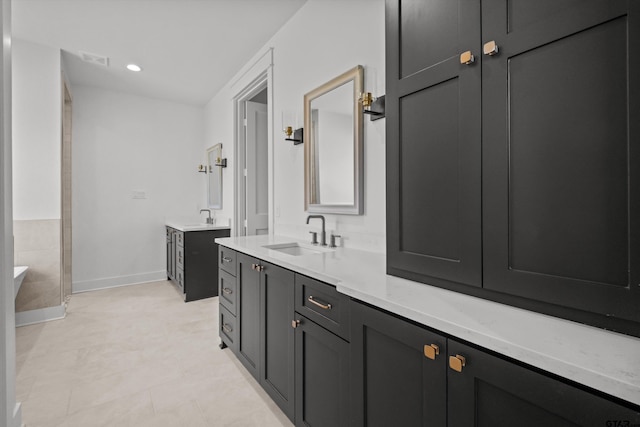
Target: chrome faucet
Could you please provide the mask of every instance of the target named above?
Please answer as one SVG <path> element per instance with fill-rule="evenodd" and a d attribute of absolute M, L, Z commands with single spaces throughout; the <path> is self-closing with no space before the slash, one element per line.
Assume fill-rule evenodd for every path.
<path fill-rule="evenodd" d="M 209 224 L 214 224 L 214 218 L 212 218 L 211 214 L 211 210 L 209 209 L 201 209 L 200 212 L 201 213 L 204 211 L 208 212 L 208 218 L 206 219 L 206 223 Z"/>
<path fill-rule="evenodd" d="M 322 221 L 322 229 L 320 237 L 321 237 L 320 241 L 320 245 L 323 246 L 327 246 L 326 241 L 325 223 L 325 219 L 324 216 L 320 215 L 309 215 L 307 218 L 306 223 L 309 224 L 310 219 L 315 219 L 313 218 L 321 219 Z"/>

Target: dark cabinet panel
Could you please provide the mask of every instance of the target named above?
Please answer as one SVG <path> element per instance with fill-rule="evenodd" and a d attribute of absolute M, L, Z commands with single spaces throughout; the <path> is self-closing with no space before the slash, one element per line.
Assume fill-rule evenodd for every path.
<path fill-rule="evenodd" d="M 349 410 L 351 396 L 349 390 L 349 343 L 302 316 L 296 316 L 300 322 L 295 330 L 296 418 L 295 422 L 296 426 L 323 427 L 350 427 Z"/>
<path fill-rule="evenodd" d="M 353 404 L 352 425 L 357 426 L 439 426 L 446 426 L 446 339 L 411 323 L 358 303 L 352 303 L 351 377 L 352 375 Z M 438 354 L 433 354 L 434 360 L 425 355 L 425 346 L 434 348 L 430 345 L 438 346 Z"/>
<path fill-rule="evenodd" d="M 634 30 L 640 17 L 633 3 L 619 0 L 574 2 L 569 9 L 564 2 L 529 2 L 525 0 L 500 1 L 490 0 L 483 3 L 483 39 L 497 41 L 500 53 L 483 59 L 483 106 L 484 288 L 550 303 L 629 320 L 640 321 L 640 313 L 637 309 L 640 298 L 640 262 L 638 242 L 632 238 L 638 225 L 640 192 L 637 162 L 640 133 L 631 124 L 635 100 L 628 96 L 640 70 L 634 66 L 632 46 L 637 45 L 638 36 Z"/>
<path fill-rule="evenodd" d="M 260 273 L 251 266 L 256 265 L 257 260 L 241 253 L 237 253 L 237 286 L 238 290 L 239 306 L 237 310 L 239 331 L 238 348 L 238 357 L 241 362 L 254 377 L 259 381 L 260 340 L 261 324 L 260 315 L 261 311 L 260 306 Z"/>
<path fill-rule="evenodd" d="M 291 326 L 294 310 L 294 273 L 290 271 L 277 266 L 256 260 L 260 265 L 261 316 L 261 354 L 260 383 L 265 390 L 289 418 L 294 419 L 294 330 Z"/>
<path fill-rule="evenodd" d="M 465 365 L 460 372 L 448 369 L 448 427 L 464 427 L 472 425 L 483 427 L 510 427 L 515 425 L 524 427 L 555 426 L 559 427 L 572 426 L 587 426 L 634 425 L 640 421 L 640 413 L 598 396 L 521 366 L 449 339 L 449 355 L 462 355 L 465 359 Z"/>
<path fill-rule="evenodd" d="M 485 0 L 440 1 L 436 0 L 386 0 L 387 273 L 627 333 L 638 336 L 640 288 L 640 61 L 636 53 L 640 47 L 640 2 L 624 0 Z M 461 54 L 470 50 L 475 61 L 463 65 Z"/>
<path fill-rule="evenodd" d="M 480 39 L 480 2 L 467 0 L 449 1 L 388 0 L 386 4 L 387 66 L 386 118 L 387 122 L 387 263 L 389 273 L 407 277 L 418 275 L 477 286 L 481 285 L 481 130 L 480 97 L 481 69 L 478 64 L 460 64 L 459 54 L 478 47 Z"/>

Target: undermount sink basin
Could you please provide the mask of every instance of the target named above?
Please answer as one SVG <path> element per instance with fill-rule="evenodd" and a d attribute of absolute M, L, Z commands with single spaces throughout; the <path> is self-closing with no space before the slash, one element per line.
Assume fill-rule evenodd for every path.
<path fill-rule="evenodd" d="M 268 249 L 277 251 L 286 254 L 296 256 L 319 254 L 329 252 L 333 250 L 321 247 L 302 245 L 296 242 L 292 242 L 288 243 L 285 243 L 268 245 L 262 246 Z"/>

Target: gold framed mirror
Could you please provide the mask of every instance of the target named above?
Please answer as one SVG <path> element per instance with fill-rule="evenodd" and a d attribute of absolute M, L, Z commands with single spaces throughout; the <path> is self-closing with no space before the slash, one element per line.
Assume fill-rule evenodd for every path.
<path fill-rule="evenodd" d="M 222 144 L 219 143 L 206 150 L 207 162 L 207 175 L 208 179 L 207 181 L 208 207 L 211 209 L 222 209 L 222 167 L 219 165 L 222 159 Z"/>
<path fill-rule="evenodd" d="M 363 90 L 364 72 L 363 67 L 358 65 L 308 93 L 304 97 L 305 184 L 305 210 L 311 213 L 324 213 L 361 215 L 363 211 L 363 123 L 362 106 L 358 99 Z"/>

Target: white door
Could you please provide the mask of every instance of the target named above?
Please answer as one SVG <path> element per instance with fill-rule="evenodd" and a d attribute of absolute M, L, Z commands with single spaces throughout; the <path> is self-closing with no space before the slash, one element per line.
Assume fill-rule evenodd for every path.
<path fill-rule="evenodd" d="M 248 101 L 245 104 L 246 129 L 246 173 L 245 177 L 246 193 L 245 235 L 251 235 L 268 234 L 268 124 L 267 105 Z"/>

